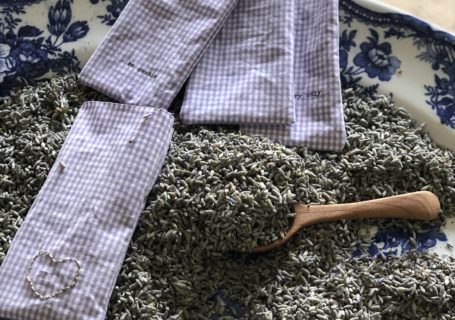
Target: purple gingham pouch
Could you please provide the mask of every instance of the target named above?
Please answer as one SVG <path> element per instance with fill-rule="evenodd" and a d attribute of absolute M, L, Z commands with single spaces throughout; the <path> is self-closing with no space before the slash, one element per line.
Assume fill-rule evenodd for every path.
<path fill-rule="evenodd" d="M 299 0 L 294 2 L 296 7 L 295 20 L 295 55 L 294 59 L 295 101 L 296 123 L 286 126 L 244 126 L 240 129 L 245 133 L 265 136 L 289 146 L 303 146 L 314 149 L 339 151 L 343 148 L 346 138 L 341 92 L 341 87 L 339 71 L 339 57 L 338 0 L 332 0 L 320 1 L 316 0 Z"/>
<path fill-rule="evenodd" d="M 103 102 L 88 102 L 83 105 L 71 130 L 51 170 L 45 183 L 16 235 L 0 268 L 0 317 L 17 320 L 104 320 L 108 302 L 139 216 L 145 204 L 146 198 L 161 170 L 173 131 L 173 117 L 166 110 Z"/>
<path fill-rule="evenodd" d="M 294 0 L 249 0 L 240 1 L 195 68 L 189 79 L 180 115 L 183 122 L 189 124 L 289 124 L 295 121 L 294 105 L 293 66 L 294 34 Z"/>
<path fill-rule="evenodd" d="M 163 108 L 168 108 L 174 98 L 186 80 L 205 49 L 226 19 L 238 0 L 130 0 L 117 21 L 100 44 L 83 69 L 79 77 L 82 83 L 99 91 L 122 103 Z"/>

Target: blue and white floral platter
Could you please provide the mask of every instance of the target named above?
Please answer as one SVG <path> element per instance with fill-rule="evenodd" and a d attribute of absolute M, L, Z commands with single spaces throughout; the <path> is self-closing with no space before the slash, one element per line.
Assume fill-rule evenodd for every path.
<path fill-rule="evenodd" d="M 424 123 L 432 138 L 439 144 L 455 150 L 455 37 L 437 27 L 370 0 L 340 0 L 340 56 L 341 78 L 344 87 L 362 87 L 370 93 L 392 93 L 396 102 L 407 109 L 419 123 Z M 24 84 L 33 84 L 54 76 L 80 71 L 83 66 L 121 12 L 128 0 L 0 0 L 0 97 L 6 97 L 12 90 Z M 373 256 L 379 253 L 399 254 L 410 250 L 409 237 L 405 230 L 377 230 L 371 241 L 370 252 Z M 455 255 L 446 245 L 447 241 L 455 244 L 455 220 L 449 220 L 444 230 L 431 230 L 417 238 L 419 250 L 430 250 L 449 255 Z"/>

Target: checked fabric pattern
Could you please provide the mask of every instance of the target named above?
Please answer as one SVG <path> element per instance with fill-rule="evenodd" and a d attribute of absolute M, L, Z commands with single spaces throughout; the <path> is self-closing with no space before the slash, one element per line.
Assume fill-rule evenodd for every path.
<path fill-rule="evenodd" d="M 0 318 L 19 320 L 103 320 L 114 285 L 139 216 L 144 207 L 146 198 L 159 174 L 173 133 L 174 119 L 166 110 L 95 101 L 84 103 L 70 132 L 42 188 L 15 237 L 0 270 Z M 53 298 L 41 299 L 31 288 L 30 284 L 26 279 L 28 273 L 38 293 L 45 297 L 65 289 Z"/>
<path fill-rule="evenodd" d="M 209 43 L 218 31 L 239 0 L 135 0 L 129 2 L 118 19 L 89 60 L 81 73 L 79 78 L 82 83 L 99 91 L 122 103 L 135 105 L 150 106 L 167 109 L 199 60 Z"/>
<path fill-rule="evenodd" d="M 286 126 L 242 126 L 241 130 L 245 133 L 265 136 L 289 146 L 303 146 L 313 149 L 338 151 L 342 149 L 346 141 L 346 137 L 339 72 L 339 41 L 338 18 L 338 0 L 319 1 L 315 0 L 298 0 L 294 2 L 296 7 L 295 24 L 295 58 L 294 62 L 295 100 L 296 123 Z"/>
<path fill-rule="evenodd" d="M 184 101 L 179 116 L 185 124 L 289 124 L 295 121 L 294 102 L 293 62 L 294 46 L 294 0 L 244 0 L 239 2 L 189 78 Z"/>

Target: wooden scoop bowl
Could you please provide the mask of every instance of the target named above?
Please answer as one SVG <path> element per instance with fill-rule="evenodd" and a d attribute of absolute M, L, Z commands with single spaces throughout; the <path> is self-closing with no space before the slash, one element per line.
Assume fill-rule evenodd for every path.
<path fill-rule="evenodd" d="M 439 200 L 433 193 L 426 191 L 420 191 L 418 192 L 372 200 L 353 203 L 326 205 L 307 205 L 299 203 L 294 205 L 295 213 L 295 219 L 291 227 L 283 238 L 265 246 L 259 246 L 253 249 L 252 252 L 262 252 L 267 251 L 282 245 L 303 227 L 318 223 L 335 221 L 343 219 L 384 218 L 395 218 L 421 220 L 432 220 L 437 218 L 440 212 L 440 205 Z"/>

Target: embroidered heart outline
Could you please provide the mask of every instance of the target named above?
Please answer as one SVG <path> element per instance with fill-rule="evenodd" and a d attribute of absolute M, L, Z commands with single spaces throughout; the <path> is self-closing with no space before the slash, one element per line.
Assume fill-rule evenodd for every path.
<path fill-rule="evenodd" d="M 81 275 L 81 269 L 82 271 L 81 265 L 79 261 L 73 258 L 69 258 L 55 259 L 50 252 L 45 251 L 41 251 L 33 257 L 28 267 L 27 272 L 27 280 L 32 290 L 39 298 L 43 300 L 47 300 L 55 297 L 62 294 L 71 289 L 80 281 Z M 36 287 L 31 275 L 34 263 L 42 256 L 49 258 L 52 264 L 56 264 L 75 263 L 77 271 L 75 275 L 70 283 L 62 288 L 52 293 L 46 295 L 40 292 Z"/>

